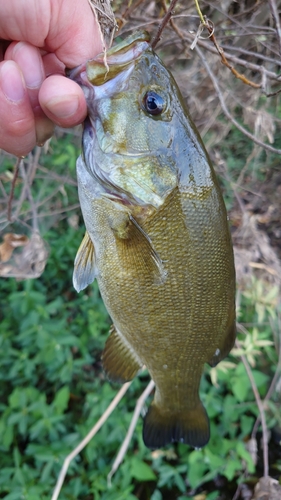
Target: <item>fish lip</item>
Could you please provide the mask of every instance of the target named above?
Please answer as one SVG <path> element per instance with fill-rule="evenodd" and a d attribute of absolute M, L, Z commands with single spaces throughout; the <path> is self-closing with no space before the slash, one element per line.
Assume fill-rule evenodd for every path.
<path fill-rule="evenodd" d="M 136 59 L 138 59 L 143 52 L 147 50 L 150 46 L 149 42 L 150 38 L 149 34 L 145 31 L 137 32 L 128 37 L 120 43 L 111 47 L 106 53 L 102 52 L 86 63 L 86 69 L 88 80 L 95 86 L 102 85 L 109 80 L 110 80 L 126 69 L 126 67 L 132 65 Z"/>
<path fill-rule="evenodd" d="M 72 69 L 66 70 L 66 75 L 81 86 L 87 98 L 87 89 L 98 86 L 102 86 L 110 80 L 112 80 L 122 72 L 134 64 L 134 63 L 141 55 L 145 51 L 150 47 L 150 35 L 145 31 L 137 32 L 127 38 L 122 42 L 110 48 L 108 51 L 100 53 L 93 58 Z"/>

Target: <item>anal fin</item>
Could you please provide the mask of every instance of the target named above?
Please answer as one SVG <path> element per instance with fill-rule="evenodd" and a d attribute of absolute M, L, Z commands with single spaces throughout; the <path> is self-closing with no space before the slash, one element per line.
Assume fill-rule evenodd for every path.
<path fill-rule="evenodd" d="M 73 285 L 77 292 L 79 292 L 85 288 L 91 283 L 93 282 L 96 276 L 95 259 L 95 255 L 94 246 L 89 236 L 88 232 L 86 232 L 78 250 L 77 253 L 74 264 L 73 279 Z"/>
<path fill-rule="evenodd" d="M 138 371 L 142 368 L 143 364 L 138 358 L 129 344 L 117 331 L 113 324 L 110 330 L 110 335 L 106 342 L 102 357 L 103 368 L 109 380 L 120 383 L 124 383 L 134 378 Z"/>

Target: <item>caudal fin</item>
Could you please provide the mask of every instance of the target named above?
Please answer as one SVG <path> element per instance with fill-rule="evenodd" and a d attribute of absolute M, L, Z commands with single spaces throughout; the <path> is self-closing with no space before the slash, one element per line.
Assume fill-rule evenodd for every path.
<path fill-rule="evenodd" d="M 200 400 L 195 409 L 182 411 L 183 412 L 175 413 L 163 410 L 152 403 L 144 420 L 143 433 L 143 439 L 145 444 L 148 448 L 155 449 L 162 447 L 173 442 L 181 442 L 189 445 L 195 448 L 200 448 L 204 446 L 208 443 L 210 435 L 209 420 L 205 409 Z"/>

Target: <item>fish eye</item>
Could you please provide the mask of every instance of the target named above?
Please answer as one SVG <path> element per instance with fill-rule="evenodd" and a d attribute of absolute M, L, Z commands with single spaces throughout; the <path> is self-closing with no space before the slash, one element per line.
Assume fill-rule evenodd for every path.
<path fill-rule="evenodd" d="M 143 100 L 143 104 L 145 109 L 149 114 L 153 115 L 157 115 L 161 114 L 164 109 L 165 105 L 165 101 L 164 100 L 160 95 L 153 91 L 148 91 L 144 96 Z"/>

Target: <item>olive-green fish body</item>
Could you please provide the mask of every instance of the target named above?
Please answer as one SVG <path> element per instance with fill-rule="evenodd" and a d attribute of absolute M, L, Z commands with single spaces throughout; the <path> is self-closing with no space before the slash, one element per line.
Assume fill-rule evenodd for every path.
<path fill-rule="evenodd" d="M 130 38 L 127 44 L 123 42 L 118 59 L 118 45 L 108 56 L 109 72 L 104 74 L 98 58 L 88 65 L 88 76 L 94 88 L 94 94 L 88 97 L 90 122 L 85 125 L 83 141 L 84 158 L 79 158 L 77 168 L 80 200 L 87 231 L 75 260 L 74 283 L 77 290 L 82 289 L 96 277 L 105 304 L 114 324 L 103 354 L 103 364 L 105 371 L 111 380 L 123 382 L 132 379 L 144 363 L 156 385 L 155 397 L 144 422 L 144 442 L 153 449 L 174 441 L 181 441 L 196 447 L 204 446 L 209 438 L 209 424 L 206 412 L 199 398 L 199 388 L 204 362 L 214 366 L 229 353 L 235 338 L 235 280 L 232 247 L 224 203 L 211 165 L 201 140 L 189 117 L 178 89 L 172 77 L 151 49 L 145 33 Z"/>

